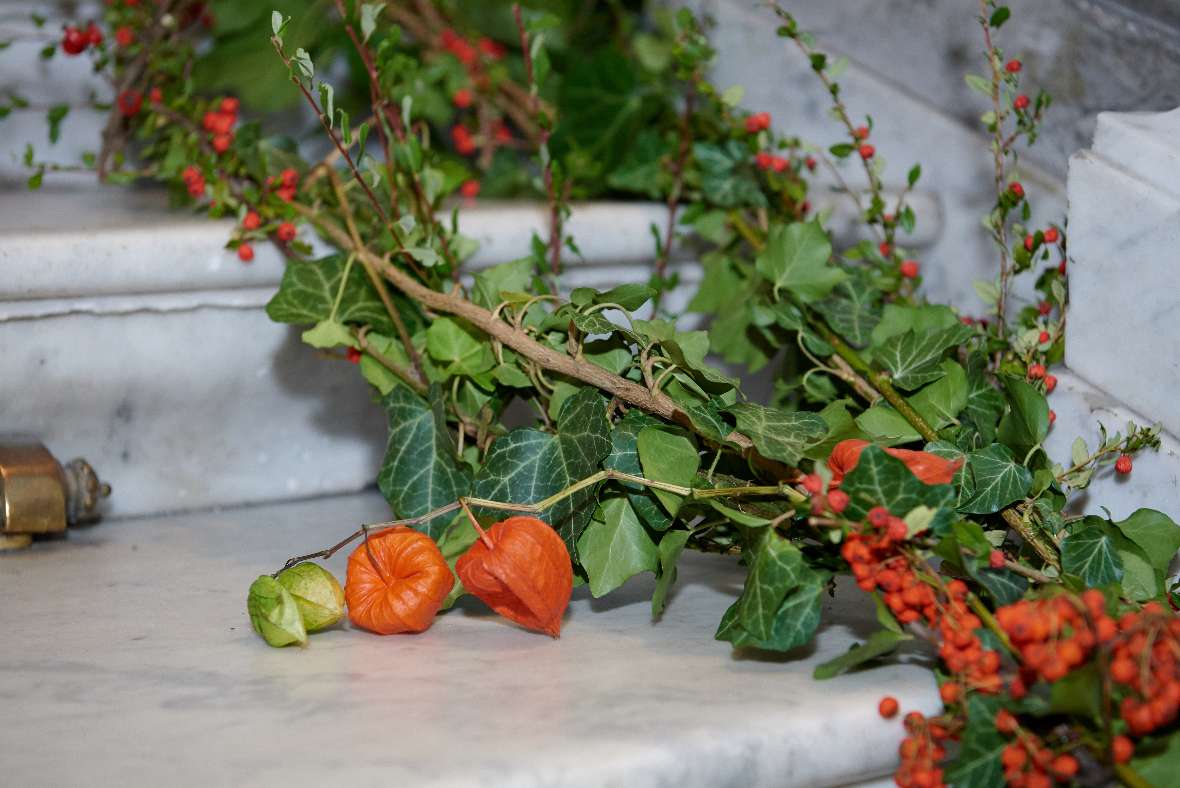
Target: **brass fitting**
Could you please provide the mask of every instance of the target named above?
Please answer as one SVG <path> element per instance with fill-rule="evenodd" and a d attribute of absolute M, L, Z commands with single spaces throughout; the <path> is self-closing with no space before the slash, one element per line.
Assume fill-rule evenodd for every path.
<path fill-rule="evenodd" d="M 0 551 L 30 546 L 34 535 L 60 533 L 69 527 L 98 520 L 100 500 L 110 495 L 110 486 L 100 482 L 92 467 L 83 459 L 76 459 L 62 466 L 38 440 L 26 438 L 0 438 Z"/>

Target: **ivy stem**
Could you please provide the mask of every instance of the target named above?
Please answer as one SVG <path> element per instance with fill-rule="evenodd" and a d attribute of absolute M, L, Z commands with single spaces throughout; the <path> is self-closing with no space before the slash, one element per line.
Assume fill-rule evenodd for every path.
<path fill-rule="evenodd" d="M 1030 545 L 1040 558 L 1049 565 L 1060 571 L 1060 560 L 1056 549 L 1046 538 L 1039 528 L 1032 524 L 1025 521 L 1023 517 L 1011 508 L 1002 510 L 1002 517 L 1008 525 L 1019 533 L 1026 543 Z"/>
<path fill-rule="evenodd" d="M 490 509 L 540 514 L 566 498 L 582 490 L 608 480 L 627 482 L 665 491 L 695 500 L 723 497 L 764 496 L 782 495 L 795 503 L 805 502 L 808 497 L 788 484 L 710 488 L 702 489 L 658 481 L 609 469 L 597 472 L 536 503 L 511 503 L 466 496 L 421 515 L 373 524 L 367 524 L 336 544 L 323 550 L 289 559 L 279 571 L 303 562 L 315 559 L 327 559 L 362 536 L 400 526 L 426 523 L 436 518 L 462 509 L 480 534 L 484 534 L 468 507 L 473 506 Z"/>
<path fill-rule="evenodd" d="M 489 549 L 493 549 L 494 546 L 487 534 L 481 526 L 469 507 L 465 498 L 460 497 L 458 503 L 467 517 L 470 523 L 477 533 L 480 539 Z"/>

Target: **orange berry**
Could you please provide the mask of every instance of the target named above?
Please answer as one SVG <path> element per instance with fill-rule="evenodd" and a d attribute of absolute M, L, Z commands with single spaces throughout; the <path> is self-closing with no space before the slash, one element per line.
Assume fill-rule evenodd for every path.
<path fill-rule="evenodd" d="M 1128 762 L 1132 757 L 1134 753 L 1134 745 L 1131 739 L 1125 736 L 1116 736 L 1111 743 L 1111 750 L 1114 761 L 1120 764 Z"/>
<path fill-rule="evenodd" d="M 898 701 L 893 696 L 885 696 L 879 701 L 878 710 L 880 716 L 887 719 L 892 718 L 898 713 L 899 707 Z"/>
<path fill-rule="evenodd" d="M 1052 761 L 1051 770 L 1058 775 L 1067 778 L 1071 778 L 1078 773 L 1079 766 L 1077 760 L 1072 755 L 1066 754 L 1062 754 Z"/>
<path fill-rule="evenodd" d="M 955 703 L 961 697 L 961 686 L 955 682 L 946 682 L 940 688 L 940 696 L 943 702 L 948 705 Z"/>

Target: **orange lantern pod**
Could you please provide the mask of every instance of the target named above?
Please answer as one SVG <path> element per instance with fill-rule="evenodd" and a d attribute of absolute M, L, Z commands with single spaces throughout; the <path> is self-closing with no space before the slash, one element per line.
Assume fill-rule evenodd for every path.
<path fill-rule="evenodd" d="M 947 484 L 952 482 L 955 474 L 962 465 L 962 460 L 952 461 L 928 452 L 891 448 L 884 448 L 885 453 L 902 461 L 919 480 L 928 485 Z M 865 447 L 871 444 L 866 440 L 849 439 L 836 444 L 828 460 L 828 466 L 833 475 L 831 486 L 839 486 L 845 475 L 855 468 Z"/>
<path fill-rule="evenodd" d="M 525 627 L 559 637 L 564 614 L 572 591 L 572 569 L 570 555 L 564 542 L 551 526 L 536 517 L 516 516 L 492 525 L 456 563 L 456 571 L 466 590 L 481 599 L 499 614 Z"/>
<path fill-rule="evenodd" d="M 399 526 L 372 537 L 355 549 L 348 559 L 345 593 L 350 621 L 357 626 L 382 635 L 409 632 L 422 632 L 430 627 L 438 611 L 454 585 L 454 577 L 437 545 L 429 536 L 404 526 Z"/>

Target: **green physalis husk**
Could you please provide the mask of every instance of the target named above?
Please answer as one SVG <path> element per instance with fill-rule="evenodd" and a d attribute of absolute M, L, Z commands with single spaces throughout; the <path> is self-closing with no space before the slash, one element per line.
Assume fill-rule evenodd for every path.
<path fill-rule="evenodd" d="M 301 615 L 304 627 L 309 634 L 334 625 L 342 619 L 345 613 L 345 599 L 343 590 L 335 577 L 321 566 L 313 563 L 301 563 L 279 573 L 276 579 L 293 597 Z"/>
<path fill-rule="evenodd" d="M 250 587 L 247 603 L 247 609 L 253 629 L 271 646 L 281 647 L 293 644 L 307 645 L 307 632 L 295 597 L 282 585 L 270 576 L 262 575 Z"/>

